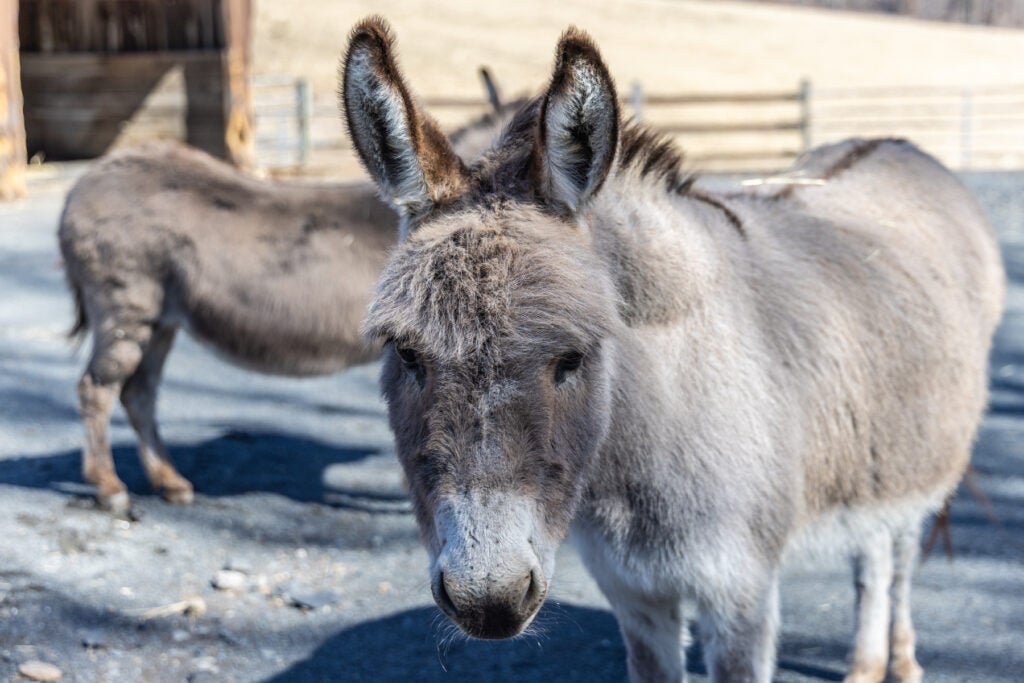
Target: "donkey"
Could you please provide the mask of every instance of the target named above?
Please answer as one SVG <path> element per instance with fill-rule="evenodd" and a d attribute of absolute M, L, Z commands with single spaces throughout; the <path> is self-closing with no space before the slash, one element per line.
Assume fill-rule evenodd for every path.
<path fill-rule="evenodd" d="M 854 555 L 858 624 L 847 683 L 875 681 L 920 681 L 909 603 L 910 577 L 923 518 L 940 504 L 962 476 L 986 401 L 986 356 L 1003 301 L 1004 277 L 992 232 L 966 189 L 936 161 L 902 140 L 852 140 L 811 151 L 791 173 L 819 180 L 766 193 L 713 194 L 696 188 L 673 145 L 640 125 L 621 122 L 614 83 L 592 40 L 573 27 L 561 37 L 548 90 L 521 110 L 483 158 L 467 166 L 411 95 L 395 60 L 389 27 L 374 17 L 355 26 L 344 60 L 340 99 L 359 158 L 401 217 L 403 238 L 384 269 L 365 324 L 368 338 L 384 342 L 381 386 L 430 564 L 433 597 L 441 610 L 470 637 L 510 638 L 526 630 L 546 597 L 558 543 L 571 538 L 615 611 L 627 646 L 631 681 L 682 681 L 689 622 L 697 620 L 711 681 L 770 681 L 774 669 L 780 564 L 798 538 L 834 537 Z"/>
<path fill-rule="evenodd" d="M 158 434 L 154 408 L 162 371 L 178 328 L 183 328 L 229 361 L 259 372 L 296 376 L 328 374 L 374 359 L 380 351 L 366 345 L 359 329 L 377 278 L 396 239 L 394 214 L 378 199 L 371 183 L 338 186 L 271 183 L 247 176 L 197 150 L 170 143 L 158 143 L 113 154 L 92 167 L 69 193 L 59 227 L 60 245 L 78 313 L 72 336 L 92 333 L 93 349 L 77 391 L 86 430 L 82 475 L 97 488 L 100 505 L 122 514 L 129 509 L 129 496 L 114 468 L 107 429 L 114 402 L 119 397 L 139 438 L 139 453 L 149 481 L 170 502 L 187 503 L 193 499 L 193 485 L 176 471 Z M 489 73 L 481 71 L 493 110 L 452 134 L 460 150 L 472 159 L 518 108 L 517 101 L 502 104 Z"/>

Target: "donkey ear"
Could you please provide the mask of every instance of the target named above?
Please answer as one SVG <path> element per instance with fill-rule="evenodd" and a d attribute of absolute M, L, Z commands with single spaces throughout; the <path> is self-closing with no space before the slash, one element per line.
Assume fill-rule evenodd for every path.
<path fill-rule="evenodd" d="M 598 191 L 612 168 L 619 139 L 619 111 L 614 83 L 596 47 L 588 36 L 572 26 L 563 35 L 558 45 L 554 73 L 551 84 L 543 100 L 533 158 L 535 177 L 542 196 L 572 212 L 576 212 Z"/>
<path fill-rule="evenodd" d="M 349 133 L 361 161 L 384 195 L 405 219 L 421 216 L 433 206 L 450 202 L 464 191 L 467 184 L 465 168 L 441 130 L 431 118 L 420 111 L 408 90 L 394 58 L 394 44 L 388 24 L 381 17 L 371 17 L 359 23 L 352 32 L 344 61 L 340 95 Z"/>

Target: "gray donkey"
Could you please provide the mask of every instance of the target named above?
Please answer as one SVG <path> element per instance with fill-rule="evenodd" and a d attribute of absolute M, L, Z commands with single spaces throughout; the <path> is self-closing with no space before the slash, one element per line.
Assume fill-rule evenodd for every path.
<path fill-rule="evenodd" d="M 232 362 L 260 372 L 296 376 L 328 374 L 375 358 L 380 351 L 365 345 L 360 328 L 375 283 L 396 240 L 394 214 L 376 196 L 376 188 L 367 182 L 345 186 L 273 183 L 253 178 L 196 150 L 172 143 L 159 143 L 113 154 L 90 169 L 69 193 L 60 223 L 59 238 L 68 281 L 77 302 L 78 319 L 72 334 L 92 333 L 93 349 L 79 386 L 79 403 L 86 430 L 83 477 L 97 487 L 100 504 L 122 514 L 130 507 L 126 488 L 115 472 L 108 435 L 109 416 L 119 397 L 139 438 L 139 453 L 150 483 L 171 502 L 188 503 L 193 497 L 193 485 L 176 471 L 158 434 L 154 407 L 162 370 L 178 328 L 182 328 Z M 488 73 L 482 72 L 493 110 L 452 134 L 458 149 L 472 158 L 520 106 L 516 101 L 502 104 Z"/>
<path fill-rule="evenodd" d="M 1003 304 L 1004 276 L 993 236 L 974 200 L 946 169 L 905 141 L 849 141 L 811 151 L 792 172 L 818 181 L 772 193 L 714 194 L 697 190 L 670 144 L 639 125 L 621 123 L 614 84 L 594 44 L 575 28 L 563 34 L 547 93 L 521 110 L 485 157 L 467 167 L 411 96 L 396 64 L 387 24 L 374 17 L 356 26 L 345 57 L 341 95 L 350 133 L 363 163 L 401 216 L 406 237 L 388 260 L 365 324 L 370 339 L 386 341 L 381 384 L 431 567 L 433 595 L 441 610 L 469 635 L 485 639 L 514 637 L 528 626 L 546 597 L 559 542 L 571 538 L 614 609 L 626 641 L 631 681 L 682 681 L 689 621 L 697 619 L 711 681 L 769 681 L 774 670 L 780 564 L 798 538 L 838 538 L 856 557 L 857 632 L 847 681 L 920 680 L 909 607 L 909 585 L 922 519 L 940 504 L 963 474 L 986 401 L 986 353 Z"/>

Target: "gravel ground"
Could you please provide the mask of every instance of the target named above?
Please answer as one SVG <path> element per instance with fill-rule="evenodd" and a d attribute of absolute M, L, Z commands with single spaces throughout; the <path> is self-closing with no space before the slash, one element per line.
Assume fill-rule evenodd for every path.
<path fill-rule="evenodd" d="M 149 492 L 135 456 L 133 435 L 121 411 L 114 415 L 112 434 L 119 471 L 130 487 L 140 519 L 119 521 L 95 509 L 79 476 L 80 425 L 75 408 L 75 385 L 85 358 L 61 337 L 73 317 L 60 270 L 54 231 L 63 196 L 78 168 L 39 172 L 31 178 L 29 200 L 0 206 L 0 680 L 23 680 L 17 669 L 33 659 L 57 665 L 66 681 L 619 681 L 625 678 L 624 649 L 613 616 L 571 549 L 565 547 L 538 636 L 502 643 L 467 642 L 452 635 L 430 601 L 425 559 L 404 496 L 372 364 L 327 379 L 293 380 L 258 376 L 224 364 L 183 336 L 170 357 L 159 408 L 163 430 L 174 456 L 199 492 L 193 507 L 171 507 Z M 992 523 L 972 496 L 962 492 L 953 506 L 954 562 L 935 556 L 918 571 L 914 601 L 922 661 L 931 682 L 1024 680 L 1024 376 L 1024 174 L 973 174 L 968 178 L 998 227 L 1012 284 L 1007 317 L 999 332 L 992 366 L 993 400 L 974 458 L 978 483 L 992 501 L 999 523 Z M 838 558 L 799 559 L 785 573 L 779 681 L 840 681 L 853 617 L 848 567 Z M 693 680 L 704 680 L 699 657 L 692 657 Z"/>

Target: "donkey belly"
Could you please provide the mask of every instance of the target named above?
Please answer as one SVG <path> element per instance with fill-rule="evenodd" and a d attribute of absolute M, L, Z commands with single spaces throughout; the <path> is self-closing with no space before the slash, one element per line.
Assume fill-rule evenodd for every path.
<path fill-rule="evenodd" d="M 316 349 L 310 348 L 282 348 L 279 340 L 250 337 L 229 339 L 224 335 L 208 335 L 200 333 L 193 327 L 188 327 L 190 335 L 224 361 L 239 367 L 264 374 L 293 377 L 310 377 L 338 373 L 352 366 L 375 360 L 372 353 L 353 348 L 350 343 L 341 347 Z"/>
<path fill-rule="evenodd" d="M 296 310 L 285 307 L 250 307 L 217 297 L 195 297 L 176 312 L 172 306 L 168 310 L 168 318 L 185 329 L 195 338 L 229 363 L 262 373 L 289 376 L 314 376 L 339 372 L 354 365 L 372 361 L 376 355 L 361 339 L 359 321 L 346 314 L 347 307 L 319 301 Z"/>

